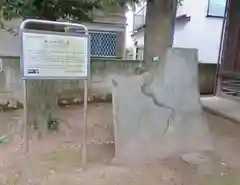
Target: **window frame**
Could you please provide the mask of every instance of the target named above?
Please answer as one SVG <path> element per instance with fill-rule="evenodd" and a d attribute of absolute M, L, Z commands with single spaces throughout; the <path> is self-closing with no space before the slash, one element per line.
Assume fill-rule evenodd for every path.
<path fill-rule="evenodd" d="M 227 0 L 226 1 L 225 5 L 224 6 L 224 11 L 222 16 L 220 15 L 214 15 L 210 14 L 209 10 L 210 11 L 211 0 L 208 0 L 208 4 L 207 9 L 206 17 L 208 17 L 212 18 L 210 17 L 214 18 L 218 18 L 223 19 L 225 16 L 226 7 L 227 3 Z"/>

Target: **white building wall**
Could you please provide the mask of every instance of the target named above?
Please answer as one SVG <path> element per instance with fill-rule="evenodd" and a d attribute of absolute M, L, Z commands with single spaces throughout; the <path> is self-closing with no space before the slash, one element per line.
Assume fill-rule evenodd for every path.
<path fill-rule="evenodd" d="M 189 22 L 177 22 L 176 24 L 174 38 L 174 47 L 197 48 L 199 51 L 199 61 L 206 63 L 217 63 L 218 53 L 220 41 L 223 19 L 221 18 L 206 17 L 207 13 L 208 4 L 208 0 L 184 0 L 183 5 L 179 10 L 181 12 L 186 14 L 192 18 Z M 143 47 L 144 43 L 144 31 L 142 31 L 137 34 L 134 37 L 137 42 L 139 47 Z"/>

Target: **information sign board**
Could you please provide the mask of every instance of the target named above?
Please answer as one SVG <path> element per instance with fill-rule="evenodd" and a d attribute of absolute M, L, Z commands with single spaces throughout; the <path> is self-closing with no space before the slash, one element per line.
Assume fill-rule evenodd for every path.
<path fill-rule="evenodd" d="M 22 32 L 22 67 L 23 77 L 27 78 L 50 79 L 69 79 L 69 78 L 73 79 L 86 78 L 88 75 L 88 65 L 89 59 L 88 42 L 88 38 L 86 35 L 81 37 L 77 36 L 62 35 L 52 34 L 38 33 Z"/>

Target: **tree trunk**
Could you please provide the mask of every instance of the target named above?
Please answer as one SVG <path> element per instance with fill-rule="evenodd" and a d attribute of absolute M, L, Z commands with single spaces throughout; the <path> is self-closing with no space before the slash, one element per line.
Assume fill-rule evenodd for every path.
<path fill-rule="evenodd" d="M 43 135 L 48 131 L 48 124 L 49 120 L 55 117 L 55 114 L 57 106 L 57 83 L 59 83 L 55 80 L 27 80 L 26 86 L 27 90 L 27 99 L 28 99 L 27 103 L 28 115 L 27 119 L 29 124 L 37 129 L 39 138 Z M 31 24 L 26 26 L 28 29 L 45 30 L 52 30 L 55 28 L 51 25 L 47 25 Z"/>
<path fill-rule="evenodd" d="M 54 117 L 56 108 L 57 108 L 57 99 L 56 84 L 57 82 L 53 80 L 28 80 L 26 84 L 27 90 L 27 94 L 28 102 L 27 106 L 28 112 L 28 123 L 36 128 L 38 132 L 38 136 L 40 137 L 48 131 L 48 121 L 52 118 Z"/>
<path fill-rule="evenodd" d="M 152 60 L 153 62 L 153 57 L 159 57 L 160 61 L 162 56 L 163 57 L 165 53 L 167 48 L 172 46 L 173 42 L 174 28 L 174 22 L 176 15 L 177 0 L 148 0 L 147 6 L 146 23 L 145 33 L 144 44 L 145 45 L 144 52 L 144 59 L 147 64 L 151 65 Z"/>

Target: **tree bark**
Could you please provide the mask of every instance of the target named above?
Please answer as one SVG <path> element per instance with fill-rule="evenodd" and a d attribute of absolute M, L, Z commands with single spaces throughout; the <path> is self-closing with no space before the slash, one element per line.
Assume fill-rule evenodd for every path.
<path fill-rule="evenodd" d="M 55 118 L 55 114 L 57 106 L 57 85 L 58 81 L 54 80 L 28 80 L 26 84 L 27 91 L 27 95 L 28 103 L 27 102 L 28 115 L 27 119 L 29 124 L 37 129 L 39 138 L 43 135 L 47 133 L 48 129 L 48 121 L 53 118 Z M 28 25 L 27 24 L 27 29 L 46 30 L 52 30 L 55 28 L 51 25 L 32 24 Z"/>
<path fill-rule="evenodd" d="M 37 129 L 39 138 L 43 135 L 48 131 L 48 123 L 49 119 L 53 118 L 55 114 L 55 111 L 57 107 L 57 99 L 56 84 L 57 82 L 53 80 L 28 80 L 26 84 L 27 90 L 27 94 L 28 104 L 27 102 L 28 115 L 27 119 L 29 124 Z"/>
<path fill-rule="evenodd" d="M 172 46 L 173 43 L 174 27 L 175 18 L 176 16 L 177 0 L 148 0 L 147 4 L 146 23 L 144 42 L 144 58 L 145 62 L 150 66 L 153 60 L 153 57 L 157 57 L 161 60 L 165 53 L 167 48 Z"/>

